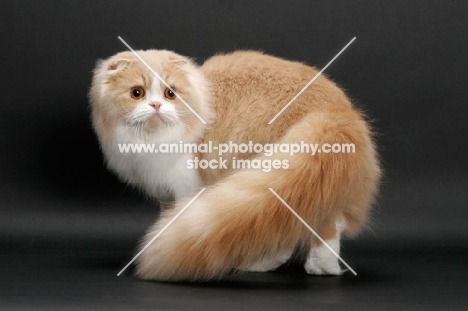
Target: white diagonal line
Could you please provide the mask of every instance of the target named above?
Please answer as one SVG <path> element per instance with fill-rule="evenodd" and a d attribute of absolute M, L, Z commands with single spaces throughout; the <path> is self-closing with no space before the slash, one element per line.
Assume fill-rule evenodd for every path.
<path fill-rule="evenodd" d="M 354 275 L 357 275 L 357 273 L 339 256 L 315 231 L 289 206 L 272 188 L 268 188 L 288 209 L 306 226 L 323 244 L 341 261 Z"/>
<path fill-rule="evenodd" d="M 332 60 L 328 62 L 326 66 L 324 66 L 320 72 L 319 72 L 301 89 L 299 93 L 295 96 L 282 108 L 280 112 L 279 112 L 267 123 L 270 125 L 299 97 L 323 72 L 343 53 L 356 38 L 355 36 L 347 45 L 338 52 Z"/>
<path fill-rule="evenodd" d="M 182 213 L 206 190 L 206 188 L 202 188 L 197 195 L 188 202 L 185 207 L 181 210 L 172 218 L 170 222 L 165 225 L 158 233 L 158 234 L 149 241 L 137 255 L 135 255 L 133 259 L 116 275 L 118 276 L 126 270 L 147 248 L 165 231 Z"/>
<path fill-rule="evenodd" d="M 119 36 L 118 35 L 118 39 L 136 56 L 153 74 L 168 88 L 178 97 L 193 114 L 196 115 L 201 122 L 206 125 L 207 124 L 205 120 L 184 100 L 176 91 L 169 86 L 169 84 L 164 81 L 158 73 L 151 68 L 147 62 L 143 60 L 139 54 L 135 52 L 131 46 L 127 44 L 127 42 Z"/>

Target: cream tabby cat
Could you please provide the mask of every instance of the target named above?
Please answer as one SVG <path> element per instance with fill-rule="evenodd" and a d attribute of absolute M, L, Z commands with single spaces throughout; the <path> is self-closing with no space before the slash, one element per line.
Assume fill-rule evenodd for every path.
<path fill-rule="evenodd" d="M 341 233 L 352 235 L 364 226 L 378 187 L 380 169 L 370 130 L 361 112 L 356 109 L 338 86 L 322 75 L 313 83 L 269 126 L 268 122 L 319 72 L 315 68 L 251 51 L 240 51 L 210 58 L 200 67 L 187 58 L 166 50 L 150 50 L 137 52 L 168 84 L 169 89 L 130 52 L 123 52 L 99 62 L 95 70 L 90 94 L 93 124 L 109 167 L 125 181 L 141 188 L 155 198 L 175 198 L 175 206 L 166 210 L 149 230 L 141 245 L 146 245 L 193 197 L 203 187 L 208 188 L 137 259 L 137 274 L 144 279 L 167 281 L 196 281 L 213 279 L 234 271 L 268 271 L 276 268 L 288 260 L 295 249 L 302 246 L 309 249 L 304 269 L 309 274 L 342 274 L 337 259 L 288 209 L 268 188 L 273 189 L 338 253 Z M 293 155 L 277 151 L 273 156 L 232 151 L 223 155 L 228 167 L 232 168 L 233 159 L 279 160 L 289 165 L 268 172 L 254 168 L 236 169 L 188 169 L 187 162 L 195 158 L 211 160 L 219 159 L 218 153 L 120 153 L 118 143 L 181 143 L 202 143 L 211 142 L 215 145 L 228 142 L 243 143 L 252 142 L 262 144 L 275 143 L 288 144 L 302 142 L 323 144 L 346 143 L 355 145 L 355 153 L 300 153 Z M 205 121 L 206 125 L 186 107 L 181 98 Z"/>

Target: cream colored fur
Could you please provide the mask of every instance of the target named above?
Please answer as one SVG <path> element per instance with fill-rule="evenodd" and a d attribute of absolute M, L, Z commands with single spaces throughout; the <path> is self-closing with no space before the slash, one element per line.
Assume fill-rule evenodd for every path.
<path fill-rule="evenodd" d="M 271 126 L 267 124 L 301 89 L 318 71 L 314 68 L 298 62 L 293 62 L 251 51 L 242 51 L 211 57 L 199 68 L 187 58 L 165 51 L 139 51 L 140 55 L 175 89 L 209 123 L 206 127 L 178 100 L 164 100 L 163 87 L 131 53 L 120 53 L 99 64 L 96 69 L 90 94 L 94 126 L 110 168 L 123 179 L 144 189 L 152 196 L 176 196 L 177 201 L 172 209 L 165 210 L 141 242 L 142 248 L 184 207 L 202 185 L 208 188 L 166 231 L 147 248 L 137 260 L 137 274 L 144 279 L 167 281 L 196 281 L 214 279 L 237 270 L 268 271 L 285 262 L 297 246 L 312 245 L 305 268 L 306 272 L 314 274 L 340 274 L 339 265 L 314 238 L 308 230 L 267 188 L 272 188 L 323 238 L 339 251 L 339 233 L 335 223 L 347 224 L 342 228 L 344 235 L 356 234 L 365 224 L 378 188 L 380 169 L 372 138 L 372 132 L 362 113 L 354 107 L 341 89 L 322 74 Z M 184 157 L 175 156 L 167 160 L 158 156 L 123 155 L 116 152 L 115 146 L 118 141 L 131 140 L 149 142 L 156 140 L 223 143 L 230 141 L 241 143 L 251 141 L 258 143 L 296 143 L 302 141 L 313 143 L 352 143 L 357 147 L 354 154 L 276 154 L 271 157 L 252 154 L 224 154 L 230 168 L 232 157 L 264 160 L 273 158 L 288 161 L 289 169 L 275 169 L 268 173 L 255 169 L 231 170 L 183 170 Z M 136 85 L 142 85 L 148 89 L 149 96 L 167 106 L 168 116 L 155 116 L 155 112 L 147 107 L 150 102 L 143 100 L 137 102 L 129 97 L 129 90 Z M 148 111 L 133 125 L 128 117 L 135 111 Z M 208 159 L 218 159 L 218 154 L 188 155 Z M 125 139 L 119 134 L 126 127 Z"/>

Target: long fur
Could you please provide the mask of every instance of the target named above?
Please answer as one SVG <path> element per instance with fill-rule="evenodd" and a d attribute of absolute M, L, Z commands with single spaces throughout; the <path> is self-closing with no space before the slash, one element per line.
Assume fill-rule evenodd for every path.
<path fill-rule="evenodd" d="M 258 263 L 292 251 L 299 245 L 311 243 L 311 234 L 298 220 L 268 189 L 273 188 L 323 239 L 336 237 L 336 223 L 343 224 L 344 234 L 353 235 L 365 225 L 378 188 L 380 169 L 371 130 L 362 113 L 354 107 L 341 89 L 322 74 L 271 126 L 268 122 L 318 71 L 313 67 L 250 51 L 239 51 L 231 54 L 214 56 L 198 69 L 190 68 L 202 74 L 210 86 L 210 102 L 205 104 L 217 115 L 199 138 L 199 142 L 221 143 L 231 141 L 239 143 L 250 141 L 261 143 L 296 143 L 302 141 L 321 144 L 354 143 L 357 152 L 350 154 L 318 153 L 314 156 L 304 153 L 292 155 L 277 153 L 272 156 L 235 153 L 223 155 L 230 167 L 233 158 L 267 160 L 271 159 L 288 160 L 288 169 L 275 169 L 267 173 L 257 169 L 229 170 L 199 170 L 198 174 L 208 189 L 144 251 L 137 261 L 137 274 L 144 279 L 167 281 L 202 281 L 220 277 L 229 272 L 254 266 Z M 148 231 L 141 243 L 142 248 L 192 199 L 187 196 L 177 201 L 173 209 L 164 211 L 161 217 Z M 102 143 L 109 141 L 102 133 L 112 133 L 114 129 L 103 122 L 102 129 L 97 131 Z M 194 156 L 210 160 L 218 158 L 218 154 L 199 154 Z M 196 102 L 197 108 L 205 103 Z M 95 89 L 101 88 L 96 81 Z"/>

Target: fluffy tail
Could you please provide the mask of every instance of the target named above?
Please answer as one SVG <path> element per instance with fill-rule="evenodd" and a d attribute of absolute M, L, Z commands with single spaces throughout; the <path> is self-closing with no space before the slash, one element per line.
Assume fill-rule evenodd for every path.
<path fill-rule="evenodd" d="M 289 161 L 289 169 L 274 169 L 267 174 L 259 169 L 247 169 L 234 171 L 224 179 L 208 189 L 187 208 L 142 254 L 137 261 L 137 274 L 144 279 L 167 281 L 201 281 L 217 278 L 240 267 L 248 267 L 264 259 L 273 257 L 310 239 L 311 235 L 299 221 L 268 189 L 273 188 L 318 234 L 339 218 L 345 220 L 346 226 L 345 232 L 353 233 L 364 224 L 375 194 L 380 172 L 369 130 L 359 113 L 349 110 L 335 113 L 315 113 L 306 116 L 287 131 L 280 143 L 290 143 L 304 141 L 321 144 L 350 143 L 355 144 L 355 153 L 318 153 L 314 156 L 304 153 L 292 155 L 281 153 L 272 157 L 258 156 L 254 159 L 265 160 L 277 159 Z M 166 211 L 148 232 L 142 243 L 142 248 L 187 204 L 188 200 L 176 205 L 175 209 Z"/>

